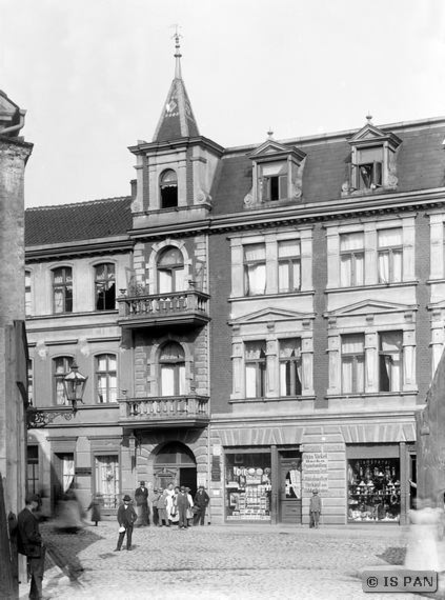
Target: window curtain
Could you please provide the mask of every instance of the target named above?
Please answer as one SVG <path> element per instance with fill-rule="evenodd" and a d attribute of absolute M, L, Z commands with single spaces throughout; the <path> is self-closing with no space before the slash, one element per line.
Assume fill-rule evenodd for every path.
<path fill-rule="evenodd" d="M 341 346 L 342 352 L 342 389 L 343 393 L 362 393 L 364 390 L 364 337 L 361 335 L 348 335 L 343 337 Z"/>
<path fill-rule="evenodd" d="M 163 270 L 158 270 L 159 282 L 159 293 L 163 294 L 166 293 L 171 293 L 173 290 L 173 280 L 171 271 Z"/>
<path fill-rule="evenodd" d="M 401 387 L 402 361 L 402 332 L 389 332 L 381 335 L 381 353 L 380 368 L 381 384 L 380 386 L 382 391 L 400 391 Z"/>
<path fill-rule="evenodd" d="M 71 454 L 70 456 L 64 456 L 62 459 L 62 467 L 63 489 L 64 494 L 68 490 L 74 479 L 74 458 Z"/>
<path fill-rule="evenodd" d="M 347 287 L 353 285 L 362 285 L 364 280 L 364 257 L 363 253 L 364 245 L 364 236 L 362 232 L 342 234 L 340 238 L 340 249 L 341 253 L 349 253 L 341 256 L 340 267 L 340 271 L 341 285 Z"/>
<path fill-rule="evenodd" d="M 402 251 L 400 247 L 402 244 L 402 228 L 392 228 L 378 231 L 378 241 L 379 255 L 378 259 L 379 273 L 380 282 L 387 283 L 391 281 L 398 282 L 402 280 Z M 392 248 L 392 251 L 388 250 Z"/>
<path fill-rule="evenodd" d="M 258 389 L 258 387 L 264 387 L 265 369 L 265 359 L 266 345 L 263 340 L 259 341 L 246 342 L 245 347 L 245 358 L 246 362 L 245 369 L 245 380 L 246 398 L 253 398 L 258 397 L 263 390 Z"/>
<path fill-rule="evenodd" d="M 340 243 L 340 248 L 341 252 L 363 250 L 364 246 L 364 236 L 362 232 L 355 233 L 341 234 Z"/>
<path fill-rule="evenodd" d="M 301 344 L 301 340 L 298 339 L 280 340 L 280 384 L 281 394 L 286 396 L 293 395 L 301 395 L 302 387 L 302 377 Z"/>
<path fill-rule="evenodd" d="M 246 295 L 255 295 L 264 294 L 266 289 L 266 265 L 265 244 L 251 244 L 244 247 L 245 269 L 245 279 Z"/>

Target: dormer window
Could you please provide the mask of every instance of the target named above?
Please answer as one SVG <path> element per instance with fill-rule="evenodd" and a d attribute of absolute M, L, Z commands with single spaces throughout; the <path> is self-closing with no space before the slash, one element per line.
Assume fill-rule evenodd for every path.
<path fill-rule="evenodd" d="M 178 184 L 176 172 L 170 169 L 163 172 L 160 178 L 160 201 L 161 208 L 170 208 L 178 206 Z"/>
<path fill-rule="evenodd" d="M 273 163 L 265 164 L 260 166 L 261 172 L 260 184 L 261 188 L 261 197 L 263 202 L 272 201 L 276 201 L 288 198 L 288 182 L 287 161 L 283 163 Z"/>
<path fill-rule="evenodd" d="M 306 154 L 294 146 L 289 147 L 279 143 L 270 138 L 248 157 L 252 160 L 252 188 L 243 200 L 246 207 L 255 207 L 261 204 L 283 202 L 289 202 L 302 199 L 302 174 Z"/>
<path fill-rule="evenodd" d="M 368 123 L 356 134 L 349 141 L 351 152 L 347 178 L 342 187 L 342 196 L 371 193 L 376 191 L 396 189 L 398 182 L 396 174 L 397 168 L 397 150 L 402 141 L 395 134 L 384 132 L 371 124 L 371 117 L 367 117 Z"/>

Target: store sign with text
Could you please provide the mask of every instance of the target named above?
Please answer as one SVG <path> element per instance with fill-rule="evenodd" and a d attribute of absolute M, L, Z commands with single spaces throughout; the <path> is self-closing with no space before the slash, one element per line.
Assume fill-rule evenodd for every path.
<path fill-rule="evenodd" d="M 321 492 L 326 492 L 329 490 L 328 481 L 328 458 L 326 453 L 304 453 L 303 456 L 302 470 L 303 482 L 303 493 L 310 494 L 315 489 Z"/>

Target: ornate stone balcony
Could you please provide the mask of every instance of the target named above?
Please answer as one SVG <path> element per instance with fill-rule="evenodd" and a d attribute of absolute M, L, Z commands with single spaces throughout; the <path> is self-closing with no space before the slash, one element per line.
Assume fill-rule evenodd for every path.
<path fill-rule="evenodd" d="M 140 428 L 163 427 L 204 427 L 209 421 L 209 397 L 192 394 L 182 396 L 149 397 L 137 398 L 119 398 L 119 425 L 124 426 L 129 425 Z"/>
<path fill-rule="evenodd" d="M 117 300 L 119 304 L 119 323 L 123 328 L 150 327 L 172 325 L 185 325 L 198 326 L 206 324 L 210 319 L 207 311 L 209 295 L 203 292 L 194 289 L 185 291 L 160 294 L 146 294 L 142 291 L 136 295 L 127 295 L 125 290 L 121 290 L 122 294 Z"/>

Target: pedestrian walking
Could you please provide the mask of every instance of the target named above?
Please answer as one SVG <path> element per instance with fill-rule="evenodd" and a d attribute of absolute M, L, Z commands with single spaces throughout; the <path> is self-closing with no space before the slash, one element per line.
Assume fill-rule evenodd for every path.
<path fill-rule="evenodd" d="M 313 495 L 310 499 L 309 511 L 310 517 L 310 528 L 319 528 L 319 521 L 321 513 L 321 499 L 318 494 L 318 490 L 314 490 Z"/>
<path fill-rule="evenodd" d="M 187 516 L 187 510 L 189 507 L 189 502 L 187 494 L 184 486 L 181 486 L 176 501 L 177 505 L 178 517 L 178 525 L 179 529 L 184 529 L 188 527 Z"/>
<path fill-rule="evenodd" d="M 18 533 L 18 551 L 27 557 L 27 562 L 28 578 L 31 582 L 29 596 L 29 600 L 40 600 L 43 598 L 42 591 L 42 584 L 44 572 L 45 550 L 39 528 L 38 520 L 35 514 L 40 504 L 40 498 L 36 495 L 28 495 L 25 501 L 25 508 L 19 513 L 17 521 Z"/>
<path fill-rule="evenodd" d="M 131 503 L 131 499 L 129 495 L 124 495 L 123 502 L 118 508 L 117 519 L 119 523 L 119 536 L 117 546 L 115 551 L 120 551 L 124 540 L 125 535 L 127 536 L 126 543 L 127 550 L 132 550 L 132 537 L 134 524 L 138 518 L 135 510 Z"/>
<path fill-rule="evenodd" d="M 93 495 L 90 504 L 87 509 L 87 511 L 91 510 L 91 521 L 95 523 L 95 526 L 97 526 L 99 521 L 101 521 L 101 506 L 102 494 L 98 493 Z"/>
<path fill-rule="evenodd" d="M 210 500 L 210 498 L 205 490 L 204 485 L 200 485 L 194 499 L 195 512 L 194 519 L 194 525 L 199 525 L 197 524 L 204 525 L 205 523 L 205 513 Z"/>
<path fill-rule="evenodd" d="M 140 481 L 140 486 L 136 489 L 135 494 L 135 499 L 137 508 L 138 516 L 138 520 L 136 526 L 148 526 L 149 524 L 148 494 L 148 490 L 145 486 L 145 481 Z"/>

